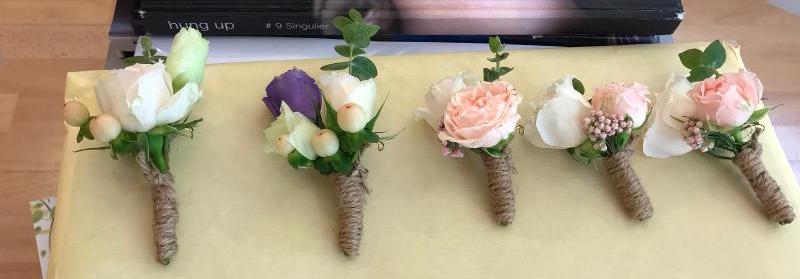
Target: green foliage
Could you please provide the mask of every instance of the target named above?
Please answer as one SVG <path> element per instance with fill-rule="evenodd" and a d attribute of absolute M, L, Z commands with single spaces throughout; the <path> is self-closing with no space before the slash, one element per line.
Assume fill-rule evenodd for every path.
<path fill-rule="evenodd" d="M 572 85 L 574 89 L 583 95 L 584 93 L 585 95 L 585 90 L 584 86 L 580 80 L 576 78 L 573 78 L 572 81 Z"/>
<path fill-rule="evenodd" d="M 775 107 L 771 108 L 764 108 L 754 111 L 745 123 L 745 124 L 749 124 L 756 123 L 766 116 L 768 112 L 774 108 Z"/>
<path fill-rule="evenodd" d="M 713 143 L 713 147 L 703 153 L 714 158 L 731 160 L 751 141 L 754 134 L 757 129 L 763 129 L 763 127 L 758 121 L 766 115 L 770 108 L 764 108 L 754 112 L 746 122 L 740 126 L 727 129 L 709 123 L 705 123 L 706 130 L 703 135 L 705 143 Z"/>
<path fill-rule="evenodd" d="M 79 127 L 79 130 L 77 135 L 76 140 L 78 143 L 82 142 L 84 138 L 90 140 L 94 140 L 94 137 L 91 132 L 89 128 L 89 125 L 94 116 L 93 116 Z"/>
<path fill-rule="evenodd" d="M 132 155 L 134 156 L 140 152 L 144 152 L 148 161 L 157 168 L 160 172 L 165 173 L 169 171 L 168 156 L 171 141 L 175 136 L 179 136 L 193 137 L 195 128 L 203 120 L 202 118 L 189 121 L 187 117 L 184 120 L 169 124 L 157 126 L 147 132 L 134 132 L 122 131 L 119 136 L 111 141 L 105 146 L 86 148 L 76 150 L 73 152 L 78 152 L 92 150 L 110 150 L 112 159 L 118 159 L 119 156 Z M 78 143 L 84 138 L 92 140 L 94 139 L 88 129 L 88 121 L 87 124 L 86 133 L 82 138 L 80 130 L 78 137 Z"/>
<path fill-rule="evenodd" d="M 712 76 L 719 76 L 720 74 L 717 70 L 723 65 L 726 60 L 726 54 L 723 44 L 718 40 L 717 39 L 703 50 L 697 49 L 690 49 L 680 53 L 679 58 L 681 62 L 686 68 L 690 69 L 690 75 L 688 79 L 691 82 L 695 82 L 700 81 Z"/>
<path fill-rule="evenodd" d="M 167 57 L 157 54 L 157 49 L 154 49 L 152 45 L 152 41 L 149 36 L 145 36 L 141 38 L 142 50 L 142 56 L 137 56 L 129 57 L 122 60 L 125 66 L 130 66 L 136 64 L 154 64 L 160 61 L 165 61 Z"/>
<path fill-rule="evenodd" d="M 377 69 L 374 63 L 366 57 L 361 55 L 367 53 L 363 50 L 370 45 L 371 38 L 379 32 L 380 26 L 365 23 L 361 14 L 356 9 L 351 9 L 348 14 L 348 17 L 342 16 L 338 16 L 333 19 L 333 25 L 341 32 L 346 45 L 338 45 L 333 48 L 338 54 L 348 59 L 348 61 L 334 63 L 322 66 L 321 69 L 327 71 L 341 70 L 348 69 L 349 73 L 360 80 L 366 80 L 377 76 Z"/>
<path fill-rule="evenodd" d="M 313 165 L 313 161 L 305 157 L 296 150 L 295 150 L 288 154 L 287 159 L 290 165 L 296 169 L 304 168 L 308 168 L 312 166 Z"/>
<path fill-rule="evenodd" d="M 508 138 L 502 140 L 495 145 L 496 146 L 485 148 L 479 148 L 478 150 L 487 154 L 493 157 L 497 157 L 498 158 L 503 156 L 503 151 L 507 145 L 511 143 L 513 139 L 515 134 L 511 133 Z"/>
<path fill-rule="evenodd" d="M 502 76 L 508 73 L 513 70 L 513 68 L 507 67 L 501 67 L 500 62 L 508 58 L 509 54 L 508 52 L 504 52 L 505 46 L 497 35 L 489 38 L 489 47 L 491 52 L 494 53 L 494 57 L 487 58 L 488 61 L 495 63 L 495 66 L 491 68 L 483 68 L 483 80 L 489 82 L 497 80 Z"/>
<path fill-rule="evenodd" d="M 567 151 L 574 159 L 584 164 L 588 165 L 592 165 L 599 159 L 603 156 L 598 150 L 594 149 L 591 141 L 587 139 L 581 145 L 572 148 L 568 148 Z"/>

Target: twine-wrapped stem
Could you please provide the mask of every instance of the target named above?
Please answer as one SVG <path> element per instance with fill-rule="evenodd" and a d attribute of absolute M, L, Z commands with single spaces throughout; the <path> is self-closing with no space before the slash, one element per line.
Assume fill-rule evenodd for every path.
<path fill-rule="evenodd" d="M 643 221 L 651 217 L 653 213 L 653 208 L 645 189 L 641 183 L 639 176 L 635 172 L 631 163 L 631 158 L 633 151 L 629 144 L 627 147 L 604 159 L 604 164 L 608 173 L 614 181 L 617 190 L 622 199 L 623 204 L 630 216 L 640 221 Z"/>
<path fill-rule="evenodd" d="M 356 256 L 359 252 L 359 248 L 363 230 L 363 208 L 366 202 L 366 195 L 369 191 L 366 185 L 366 179 L 369 172 L 359 161 L 350 173 L 345 174 L 339 173 L 333 174 L 334 181 L 338 196 L 338 204 L 337 208 L 339 228 L 338 244 L 343 253 L 347 256 Z"/>
<path fill-rule="evenodd" d="M 742 149 L 733 159 L 734 163 L 748 180 L 754 192 L 772 221 L 782 225 L 791 223 L 795 217 L 794 211 L 789 202 L 781 191 L 780 187 L 764 166 L 761 157 L 763 150 L 762 145 L 757 141 L 758 133 L 752 136 L 751 142 Z"/>
<path fill-rule="evenodd" d="M 491 193 L 494 209 L 495 217 L 498 223 L 502 225 L 508 225 L 513 222 L 515 214 L 515 198 L 512 180 L 512 176 L 516 172 L 511 157 L 511 148 L 507 146 L 503 150 L 503 155 L 499 157 L 495 157 L 483 152 L 480 153 L 484 164 L 488 173 L 488 187 Z"/>
<path fill-rule="evenodd" d="M 148 162 L 145 152 L 141 152 L 136 155 L 136 160 L 142 171 L 146 179 L 151 186 L 154 214 L 154 235 L 157 252 L 157 260 L 164 265 L 168 265 L 176 253 L 178 248 L 177 242 L 176 227 L 178 220 L 177 199 L 176 195 L 174 178 L 171 173 L 162 173 Z"/>

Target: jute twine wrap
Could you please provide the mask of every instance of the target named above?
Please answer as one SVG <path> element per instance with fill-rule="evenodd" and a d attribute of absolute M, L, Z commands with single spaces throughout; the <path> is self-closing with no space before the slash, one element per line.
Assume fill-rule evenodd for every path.
<path fill-rule="evenodd" d="M 366 184 L 368 170 L 359 162 L 349 174 L 336 173 L 332 175 L 337 188 L 338 198 L 338 203 L 337 210 L 338 214 L 339 230 L 338 244 L 343 253 L 347 256 L 354 256 L 358 255 L 363 228 L 363 208 L 366 202 L 365 196 L 369 191 Z"/>
<path fill-rule="evenodd" d="M 781 191 L 780 187 L 777 183 L 765 168 L 761 159 L 763 149 L 757 138 L 761 131 L 759 128 L 752 137 L 751 142 L 747 145 L 734 157 L 733 162 L 740 170 L 748 180 L 757 197 L 765 209 L 769 217 L 772 221 L 782 225 L 791 223 L 795 219 L 795 214 L 789 202 Z"/>
<path fill-rule="evenodd" d="M 484 152 L 480 153 L 484 164 L 488 172 L 488 186 L 493 201 L 495 217 L 498 223 L 502 225 L 508 225 L 513 222 L 515 213 L 515 198 L 512 181 L 512 175 L 517 172 L 511 159 L 511 147 L 506 147 L 503 151 L 503 156 L 499 157 L 494 157 Z"/>
<path fill-rule="evenodd" d="M 630 145 L 609 157 L 604 158 L 604 164 L 607 171 L 614 181 L 617 190 L 622 199 L 623 204 L 630 216 L 640 221 L 643 221 L 651 217 L 653 213 L 653 208 L 645 189 L 642 185 L 639 177 L 635 172 L 631 164 L 631 158 L 633 151 Z"/>
<path fill-rule="evenodd" d="M 178 221 L 177 200 L 175 191 L 174 178 L 171 173 L 162 173 L 156 168 L 150 165 L 145 154 L 141 152 L 136 155 L 136 160 L 140 167 L 146 179 L 151 185 L 154 213 L 154 223 L 155 241 L 158 261 L 164 265 L 168 265 L 177 251 L 178 247 L 177 243 L 176 226 Z"/>

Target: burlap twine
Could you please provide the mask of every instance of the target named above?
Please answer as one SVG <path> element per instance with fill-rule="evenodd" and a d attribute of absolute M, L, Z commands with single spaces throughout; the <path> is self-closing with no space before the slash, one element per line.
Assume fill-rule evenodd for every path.
<path fill-rule="evenodd" d="M 363 228 L 363 208 L 366 202 L 365 196 L 369 191 L 367 187 L 366 182 L 368 171 L 359 161 L 350 173 L 346 174 L 338 173 L 333 174 L 333 178 L 337 188 L 338 200 L 337 210 L 338 214 L 339 229 L 338 244 L 343 253 L 347 256 L 354 256 L 358 255 Z"/>
<path fill-rule="evenodd" d="M 782 225 L 791 223 L 795 219 L 795 214 L 789 202 L 781 191 L 780 187 L 777 183 L 765 168 L 761 159 L 763 149 L 757 138 L 761 131 L 759 128 L 752 137 L 751 142 L 742 149 L 733 159 L 734 164 L 736 165 L 748 180 L 757 197 L 765 209 L 769 217 L 772 221 Z"/>
<path fill-rule="evenodd" d="M 643 221 L 651 217 L 653 213 L 653 208 L 645 189 L 642 185 L 639 177 L 635 172 L 631 164 L 631 158 L 633 151 L 630 144 L 623 149 L 608 157 L 604 158 L 604 164 L 607 171 L 615 183 L 616 189 L 621 197 L 624 206 L 630 216 L 640 221 Z"/>
<path fill-rule="evenodd" d="M 151 185 L 154 213 L 154 223 L 155 241 L 157 252 L 158 261 L 164 265 L 168 265 L 177 251 L 178 247 L 177 243 L 176 226 L 178 221 L 177 200 L 175 191 L 174 178 L 171 173 L 162 173 L 156 168 L 150 165 L 144 152 L 139 152 L 135 158 L 142 171 L 146 179 Z"/>
<path fill-rule="evenodd" d="M 495 217 L 498 223 L 502 225 L 508 225 L 513 222 L 515 213 L 515 197 L 513 188 L 512 177 L 516 170 L 511 159 L 511 147 L 506 147 L 503 151 L 503 156 L 499 157 L 495 157 L 483 152 L 480 153 L 484 164 L 488 173 L 488 186 L 493 201 Z"/>

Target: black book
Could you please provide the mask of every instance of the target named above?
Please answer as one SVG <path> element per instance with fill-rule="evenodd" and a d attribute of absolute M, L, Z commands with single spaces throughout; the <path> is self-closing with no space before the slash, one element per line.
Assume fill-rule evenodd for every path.
<path fill-rule="evenodd" d="M 134 28 L 141 33 L 155 35 L 172 35 L 183 27 L 194 27 L 206 35 L 217 36 L 237 35 L 244 36 L 302 36 L 317 37 L 338 36 L 338 30 L 330 24 L 333 17 L 346 14 L 348 9 L 356 8 L 364 15 L 366 21 L 380 25 L 382 29 L 379 35 L 385 39 L 394 40 L 398 37 L 470 35 L 573 36 L 604 37 L 668 35 L 672 33 L 682 20 L 683 10 L 680 0 L 260 0 L 141 0 L 135 6 L 133 18 Z"/>

